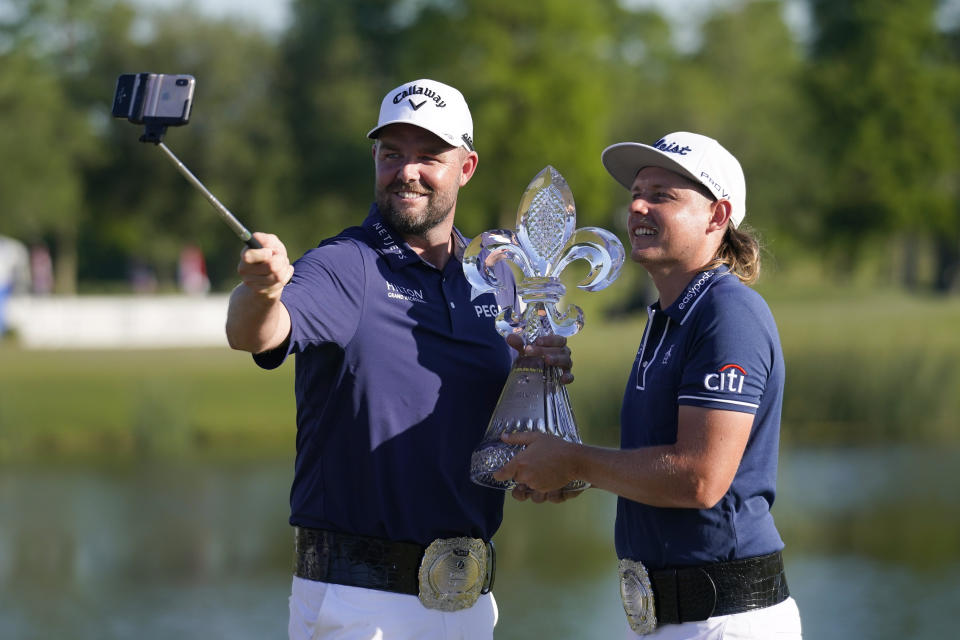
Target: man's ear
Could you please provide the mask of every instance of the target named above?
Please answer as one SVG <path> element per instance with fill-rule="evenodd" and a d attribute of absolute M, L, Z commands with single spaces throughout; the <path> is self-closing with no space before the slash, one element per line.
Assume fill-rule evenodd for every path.
<path fill-rule="evenodd" d="M 478 154 L 474 151 L 470 151 L 463 156 L 461 164 L 461 173 L 459 177 L 459 186 L 462 187 L 470 180 L 476 169 L 478 162 Z"/>
<path fill-rule="evenodd" d="M 717 230 L 724 230 L 730 220 L 732 213 L 732 205 L 727 199 L 720 199 L 712 204 L 711 210 L 712 214 L 709 223 L 708 230 L 712 231 Z"/>

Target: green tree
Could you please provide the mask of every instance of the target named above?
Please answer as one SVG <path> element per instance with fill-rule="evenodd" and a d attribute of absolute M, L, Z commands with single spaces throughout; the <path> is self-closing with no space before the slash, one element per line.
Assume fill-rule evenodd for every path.
<path fill-rule="evenodd" d="M 64 3 L 20 0 L 9 5 L 0 24 L 0 111 L 7 126 L 0 128 L 0 192 L 3 196 L 0 206 L 0 229 L 29 243 L 52 243 L 55 260 L 55 289 L 67 293 L 75 291 L 77 276 L 77 237 L 85 216 L 83 170 L 97 155 L 93 128 L 89 120 L 74 108 L 61 74 L 62 57 L 76 45 L 70 31 L 60 34 L 66 36 L 55 40 L 56 25 L 71 15 Z"/>
<path fill-rule="evenodd" d="M 912 247 L 925 238 L 953 247 L 953 265 L 941 264 L 935 268 L 938 273 L 956 272 L 956 247 L 960 246 L 960 220 L 956 206 L 958 158 L 957 100 L 958 69 L 946 56 L 945 40 L 935 27 L 936 0 L 811 0 L 815 27 L 809 83 L 818 118 L 817 141 L 826 170 L 819 192 L 823 226 L 820 235 L 849 270 L 866 247 L 874 243 L 888 249 L 885 238 L 892 234 L 907 257 L 902 269 L 901 279 L 908 287 L 917 285 Z M 941 291 L 951 286 L 940 276 L 932 281 Z M 949 251 L 939 255 L 949 259 Z"/>
<path fill-rule="evenodd" d="M 185 244 L 199 244 L 208 257 L 212 280 L 232 284 L 239 244 L 206 202 L 153 147 L 136 142 L 142 132 L 125 122 L 110 119 L 111 103 L 118 74 L 132 72 L 189 73 L 198 79 L 192 122 L 186 129 L 171 129 L 166 139 L 172 149 L 228 207 L 253 228 L 275 228 L 274 220 L 282 220 L 290 181 L 289 139 L 274 84 L 277 44 L 251 26 L 201 17 L 188 7 L 158 10 L 135 8 L 123 0 L 13 0 L 0 17 L 0 95 L 7 121 L 18 123 L 2 132 L 4 219 L 15 220 L 28 241 L 53 240 L 59 291 L 74 291 L 78 284 L 101 288 L 104 282 L 125 282 L 132 258 L 150 264 L 171 287 L 179 254 Z"/>
<path fill-rule="evenodd" d="M 300 232 L 288 240 L 292 256 L 314 245 L 322 238 L 362 221 L 373 198 L 373 180 L 371 146 L 365 135 L 376 122 L 382 93 L 407 78 L 400 78 L 396 64 L 398 41 L 402 28 L 392 12 L 391 0 L 293 0 L 291 11 L 292 25 L 281 42 L 281 63 L 277 70 L 277 81 L 285 116 L 291 135 L 291 151 L 296 167 L 294 200 L 284 212 Z"/>
<path fill-rule="evenodd" d="M 810 237 L 810 209 L 814 203 L 810 193 L 815 182 L 816 162 L 814 150 L 808 142 L 812 125 L 802 83 L 804 64 L 802 48 L 783 20 L 783 3 L 775 0 L 759 0 L 713 14 L 702 24 L 701 47 L 678 64 L 670 78 L 667 94 L 675 97 L 674 116 L 695 131 L 701 131 L 721 141 L 740 161 L 747 177 L 748 193 L 746 223 L 760 231 L 763 236 L 775 240 L 779 250 L 792 239 Z"/>
<path fill-rule="evenodd" d="M 608 224 L 611 209 L 607 177 L 599 162 L 599 153 L 610 141 L 617 98 L 618 35 L 627 13 L 613 0 L 592 0 L 576 3 L 559 0 L 535 3 L 468 0 L 457 2 L 389 2 L 385 0 L 294 2 L 294 25 L 284 42 L 283 86 L 298 160 L 302 205 L 294 208 L 329 233 L 359 221 L 372 196 L 369 144 L 363 137 L 375 121 L 382 94 L 402 81 L 428 76 L 460 88 L 470 103 L 481 166 L 458 207 L 458 223 L 469 235 L 494 226 L 513 226 L 520 195 L 531 178 L 550 163 L 567 178 L 575 195 L 582 224 Z"/>
<path fill-rule="evenodd" d="M 462 90 L 471 105 L 480 166 L 461 209 L 457 208 L 461 227 L 472 234 L 494 226 L 514 226 L 519 197 L 529 181 L 549 163 L 567 178 L 578 205 L 578 224 L 610 225 L 609 179 L 599 162 L 599 154 L 610 141 L 616 102 L 618 25 L 627 14 L 612 0 L 593 0 L 573 3 L 561 0 L 527 3 L 504 0 L 463 0 L 452 5 L 438 3 L 426 7 L 403 39 L 402 62 L 408 76 L 428 75 L 450 83 Z"/>
<path fill-rule="evenodd" d="M 97 73 L 90 85 L 88 109 L 101 114 L 108 113 L 118 74 L 145 71 L 192 74 L 197 82 L 189 125 L 168 130 L 164 142 L 207 188 L 251 230 L 281 231 L 292 178 L 289 139 L 275 85 L 277 46 L 263 34 L 241 24 L 183 15 L 185 10 L 158 12 L 149 16 L 149 34 L 128 37 L 121 47 L 114 41 L 95 51 L 90 60 Z M 242 245 L 223 223 L 209 204 L 177 171 L 158 148 L 138 142 L 143 129 L 121 120 L 106 120 L 101 136 L 109 155 L 106 161 L 87 174 L 94 222 L 83 239 L 89 277 L 99 280 L 125 275 L 132 256 L 154 267 L 165 284 L 174 280 L 179 252 L 188 244 L 199 245 L 205 253 L 213 284 L 227 287 L 235 281 L 235 264 Z"/>

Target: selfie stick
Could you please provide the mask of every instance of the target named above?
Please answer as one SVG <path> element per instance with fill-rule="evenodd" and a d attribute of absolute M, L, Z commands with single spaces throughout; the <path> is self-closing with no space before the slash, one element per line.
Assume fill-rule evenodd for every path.
<path fill-rule="evenodd" d="M 147 124 L 145 134 L 140 138 L 140 142 L 151 142 L 158 146 L 179 171 L 193 186 L 199 190 L 215 209 L 221 218 L 248 247 L 256 249 L 262 248 L 260 242 L 253 238 L 251 233 L 200 181 L 177 157 L 162 141 L 167 126 Z"/>

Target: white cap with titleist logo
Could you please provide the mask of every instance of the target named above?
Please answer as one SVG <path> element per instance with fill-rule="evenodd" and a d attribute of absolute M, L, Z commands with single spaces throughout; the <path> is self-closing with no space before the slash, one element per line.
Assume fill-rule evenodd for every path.
<path fill-rule="evenodd" d="M 672 171 L 703 185 L 718 199 L 726 199 L 732 204 L 731 220 L 735 228 L 739 226 L 746 213 L 745 205 L 746 191 L 744 174 L 738 160 L 714 139 L 690 132 L 674 132 L 664 136 L 651 146 L 639 143 L 627 142 L 611 145 L 604 150 L 601 157 L 603 165 L 614 178 L 629 190 L 641 168 L 652 166 Z"/>
<path fill-rule="evenodd" d="M 382 101 L 377 126 L 367 134 L 367 138 L 377 138 L 381 129 L 391 124 L 404 123 L 417 126 L 433 133 L 452 146 L 462 146 L 471 151 L 474 150 L 472 117 L 463 95 L 456 89 L 448 85 L 429 79 L 420 79 L 401 85 L 388 93 Z"/>

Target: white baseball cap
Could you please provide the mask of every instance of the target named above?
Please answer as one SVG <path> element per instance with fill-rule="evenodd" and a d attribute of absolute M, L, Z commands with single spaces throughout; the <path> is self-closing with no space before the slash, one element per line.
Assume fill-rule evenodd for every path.
<path fill-rule="evenodd" d="M 397 123 L 405 123 L 417 126 L 433 133 L 454 147 L 462 146 L 471 151 L 474 150 L 472 117 L 463 95 L 456 89 L 448 85 L 429 79 L 421 79 L 400 85 L 385 96 L 382 102 L 377 126 L 367 134 L 367 138 L 376 138 L 383 127 Z"/>
<path fill-rule="evenodd" d="M 714 139 L 690 132 L 674 132 L 664 136 L 651 146 L 639 143 L 627 142 L 611 145 L 604 150 L 601 157 L 603 165 L 614 178 L 629 190 L 632 186 L 638 172 L 643 168 L 651 166 L 658 167 L 677 173 L 705 186 L 718 199 L 727 199 L 731 204 L 731 221 L 736 229 L 746 214 L 745 203 L 746 191 L 744 174 L 738 160 Z"/>

